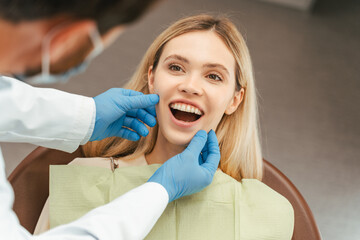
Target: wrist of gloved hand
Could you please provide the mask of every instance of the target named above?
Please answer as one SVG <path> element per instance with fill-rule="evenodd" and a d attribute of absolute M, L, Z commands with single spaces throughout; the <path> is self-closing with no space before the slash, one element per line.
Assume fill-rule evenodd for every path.
<path fill-rule="evenodd" d="M 190 195 L 200 191 L 210 184 L 217 169 L 220 159 L 220 152 L 215 132 L 211 130 L 207 135 L 205 131 L 200 130 L 194 137 L 186 149 L 181 153 L 168 160 L 152 175 L 148 182 L 156 182 L 162 185 L 167 191 L 169 195 L 169 202 L 170 202 L 184 196 Z"/>

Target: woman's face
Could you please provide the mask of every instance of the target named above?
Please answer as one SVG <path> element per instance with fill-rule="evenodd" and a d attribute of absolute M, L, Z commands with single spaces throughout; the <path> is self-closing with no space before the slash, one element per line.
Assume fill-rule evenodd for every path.
<path fill-rule="evenodd" d="M 159 134 L 163 135 L 168 142 L 177 145 L 187 145 L 195 134 L 202 129 L 206 131 L 215 130 L 221 119 L 224 114 L 232 114 L 237 108 L 242 100 L 244 90 L 239 91 L 235 91 L 235 59 L 230 51 L 219 36 L 212 31 L 195 31 L 178 36 L 171 40 L 165 45 L 157 66 L 154 71 L 151 66 L 148 73 L 149 81 L 149 89 L 151 93 L 155 93 L 159 95 L 160 99 L 159 103 L 156 107 L 159 129 Z"/>

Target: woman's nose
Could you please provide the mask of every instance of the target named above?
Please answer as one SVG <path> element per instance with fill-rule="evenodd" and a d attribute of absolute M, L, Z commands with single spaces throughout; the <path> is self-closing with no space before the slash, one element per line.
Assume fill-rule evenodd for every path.
<path fill-rule="evenodd" d="M 186 79 L 185 79 L 179 84 L 178 89 L 180 92 L 192 94 L 199 95 L 199 96 L 202 95 L 202 89 L 200 81 L 200 78 L 198 78 L 194 76 L 187 76 Z"/>

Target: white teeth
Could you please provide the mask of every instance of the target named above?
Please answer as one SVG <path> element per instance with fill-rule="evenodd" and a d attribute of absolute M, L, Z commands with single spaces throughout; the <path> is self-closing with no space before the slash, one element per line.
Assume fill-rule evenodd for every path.
<path fill-rule="evenodd" d="M 203 115 L 201 111 L 197 108 L 193 106 L 187 104 L 181 103 L 173 103 L 169 106 L 173 109 L 174 109 L 186 112 L 194 113 L 201 116 L 202 115 Z"/>

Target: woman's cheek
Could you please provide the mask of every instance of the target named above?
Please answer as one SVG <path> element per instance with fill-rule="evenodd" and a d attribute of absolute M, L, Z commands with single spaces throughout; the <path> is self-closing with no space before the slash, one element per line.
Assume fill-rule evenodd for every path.
<path fill-rule="evenodd" d="M 220 106 L 216 107 L 216 110 L 214 110 L 214 114 L 213 115 L 210 119 L 211 123 L 209 124 L 211 129 L 216 129 L 223 117 L 225 113 L 226 107 L 223 103 Z"/>

